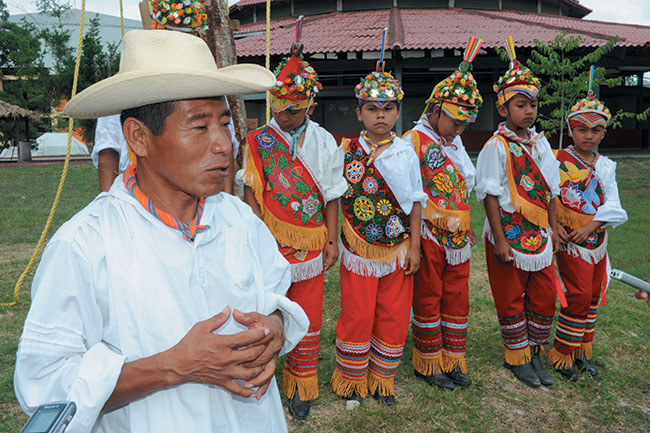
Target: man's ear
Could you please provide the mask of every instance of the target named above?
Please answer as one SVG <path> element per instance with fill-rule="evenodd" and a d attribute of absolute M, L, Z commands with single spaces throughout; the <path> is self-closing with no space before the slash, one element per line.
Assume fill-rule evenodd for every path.
<path fill-rule="evenodd" d="M 123 121 L 123 134 L 129 146 L 138 157 L 147 157 L 149 148 L 151 144 L 153 134 L 149 128 L 141 121 L 133 117 L 129 117 Z"/>
<path fill-rule="evenodd" d="M 309 116 L 312 116 L 313 113 L 315 108 L 319 105 L 318 104 L 317 102 L 313 102 L 309 108 L 307 112 L 308 117 Z"/>
<path fill-rule="evenodd" d="M 358 121 L 362 122 L 363 121 L 361 115 L 361 108 L 357 107 L 356 109 L 356 113 L 357 115 Z"/>
<path fill-rule="evenodd" d="M 504 118 L 507 118 L 508 113 L 506 105 L 502 104 L 501 104 L 497 106 L 497 111 L 500 116 Z"/>

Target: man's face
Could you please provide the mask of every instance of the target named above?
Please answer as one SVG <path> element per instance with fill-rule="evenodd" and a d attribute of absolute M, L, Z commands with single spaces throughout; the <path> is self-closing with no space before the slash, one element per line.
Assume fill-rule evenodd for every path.
<path fill-rule="evenodd" d="M 382 108 L 380 108 L 371 102 L 367 102 L 357 109 L 358 120 L 362 122 L 367 131 L 377 136 L 383 136 L 389 134 L 395 125 L 398 119 L 400 111 L 396 102 L 390 102 Z"/>
<path fill-rule="evenodd" d="M 290 107 L 286 109 L 278 112 L 273 112 L 273 116 L 276 121 L 280 127 L 284 132 L 288 132 L 293 131 L 297 129 L 304 123 L 307 113 L 307 109 L 294 110 Z"/>
<path fill-rule="evenodd" d="M 499 105 L 498 112 L 510 122 L 512 127 L 513 126 L 520 128 L 530 128 L 535 122 L 538 110 L 538 102 L 536 98 L 530 99 L 524 95 L 520 94 L 517 94 L 510 99 L 506 105 Z"/>
<path fill-rule="evenodd" d="M 228 172 L 230 156 L 232 149 L 228 127 L 230 120 L 230 113 L 223 101 L 217 98 L 176 101 L 174 112 L 166 118 L 163 133 L 158 136 L 152 136 L 152 142 L 147 150 L 146 163 L 154 176 L 158 178 L 158 185 L 172 192 L 182 192 L 194 197 L 214 195 L 221 191 Z"/>

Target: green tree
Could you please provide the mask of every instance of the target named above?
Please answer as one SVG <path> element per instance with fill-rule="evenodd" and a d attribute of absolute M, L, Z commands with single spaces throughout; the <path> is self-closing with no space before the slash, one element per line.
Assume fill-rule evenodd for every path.
<path fill-rule="evenodd" d="M 50 53 L 55 59 L 55 64 L 53 70 L 56 91 L 60 100 L 69 99 L 71 95 L 74 76 L 74 70 L 76 58 L 76 49 L 70 49 L 71 38 L 77 41 L 78 35 L 66 32 L 63 26 L 63 20 L 70 7 L 70 3 L 57 0 L 38 0 L 36 4 L 40 11 L 51 15 L 57 19 L 58 25 L 43 30 L 41 36 L 45 42 Z M 90 19 L 84 30 L 77 89 L 80 92 L 94 83 L 110 76 L 119 69 L 119 56 L 115 45 L 111 44 L 103 45 L 100 35 L 100 25 L 99 15 Z M 81 128 L 84 141 L 88 143 L 93 142 L 96 120 L 92 119 L 75 120 L 75 125 Z"/>
<path fill-rule="evenodd" d="M 3 80 L 3 90 L 0 94 L 0 99 L 15 105 L 46 115 L 49 111 L 54 99 L 49 74 L 43 63 L 43 53 L 37 30 L 33 24 L 24 21 L 20 24 L 9 22 L 5 2 L 0 0 L 0 67 L 7 75 L 11 75 L 16 78 L 9 80 Z M 0 141 L 6 145 L 14 135 L 14 122 L 0 122 Z M 47 121 L 37 125 L 30 124 L 29 136 L 32 138 L 50 129 Z M 19 131 L 23 137 L 23 131 Z"/>

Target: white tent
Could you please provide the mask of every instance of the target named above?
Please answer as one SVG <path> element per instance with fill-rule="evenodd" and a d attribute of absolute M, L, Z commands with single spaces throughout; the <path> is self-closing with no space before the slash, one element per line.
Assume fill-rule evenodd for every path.
<path fill-rule="evenodd" d="M 38 148 L 31 151 L 31 156 L 36 158 L 41 157 L 44 159 L 60 159 L 57 157 L 64 157 L 67 151 L 67 133 L 45 133 L 39 137 L 36 141 Z M 90 157 L 89 147 L 73 136 L 71 143 L 71 156 L 78 157 Z M 18 151 L 16 147 L 12 146 L 4 149 L 0 153 L 0 160 L 18 160 Z"/>
<path fill-rule="evenodd" d="M 67 151 L 67 143 L 68 133 L 45 133 L 36 140 L 38 147 L 36 150 L 32 150 L 32 156 L 64 156 Z M 71 144 L 71 155 L 89 155 L 89 149 L 85 144 L 73 136 Z"/>

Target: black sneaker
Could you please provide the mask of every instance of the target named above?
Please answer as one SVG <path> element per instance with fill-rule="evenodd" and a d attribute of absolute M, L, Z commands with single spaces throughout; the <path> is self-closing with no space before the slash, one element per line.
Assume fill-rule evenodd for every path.
<path fill-rule="evenodd" d="M 446 373 L 449 378 L 455 385 L 464 386 L 468 386 L 472 384 L 472 381 L 470 377 L 462 372 L 460 366 L 456 366 L 456 368 L 450 372 Z"/>
<path fill-rule="evenodd" d="M 540 381 L 542 385 L 547 386 L 552 386 L 554 382 L 553 378 L 544 368 L 541 361 L 540 356 L 540 350 L 539 346 L 533 346 L 531 353 L 532 357 L 531 362 L 532 366 Z"/>
<path fill-rule="evenodd" d="M 559 373 L 562 377 L 568 380 L 575 381 L 577 381 L 579 377 L 577 372 L 575 366 L 571 366 L 570 368 L 555 368 L 555 371 Z"/>
<path fill-rule="evenodd" d="M 390 407 L 394 406 L 396 403 L 394 395 L 382 396 L 377 389 L 373 395 L 373 398 L 383 405 Z"/>
<path fill-rule="evenodd" d="M 446 374 L 442 373 L 435 375 L 424 375 L 416 371 L 414 371 L 416 377 L 422 379 L 432 386 L 436 386 L 444 390 L 448 390 L 450 391 L 455 389 L 454 383 L 450 377 Z"/>
<path fill-rule="evenodd" d="M 312 400 L 305 400 L 307 401 L 300 400 L 297 388 L 293 398 L 288 399 L 288 411 L 293 417 L 301 420 L 305 420 L 308 416 L 311 408 Z"/>
<path fill-rule="evenodd" d="M 342 399 L 350 401 L 356 401 L 360 403 L 362 402 L 364 398 L 359 395 L 356 391 L 352 391 L 354 392 L 349 396 L 345 396 L 341 397 Z"/>
<path fill-rule="evenodd" d="M 525 384 L 531 387 L 539 387 L 541 383 L 539 378 L 532 366 L 530 362 L 522 365 L 511 365 L 505 362 L 504 363 L 504 367 L 511 370 L 514 376 L 519 380 Z"/>
<path fill-rule="evenodd" d="M 581 358 L 575 360 L 575 366 L 581 371 L 585 371 L 593 377 L 597 376 L 598 372 L 595 366 L 591 360 L 586 359 L 585 355 L 583 354 Z"/>

